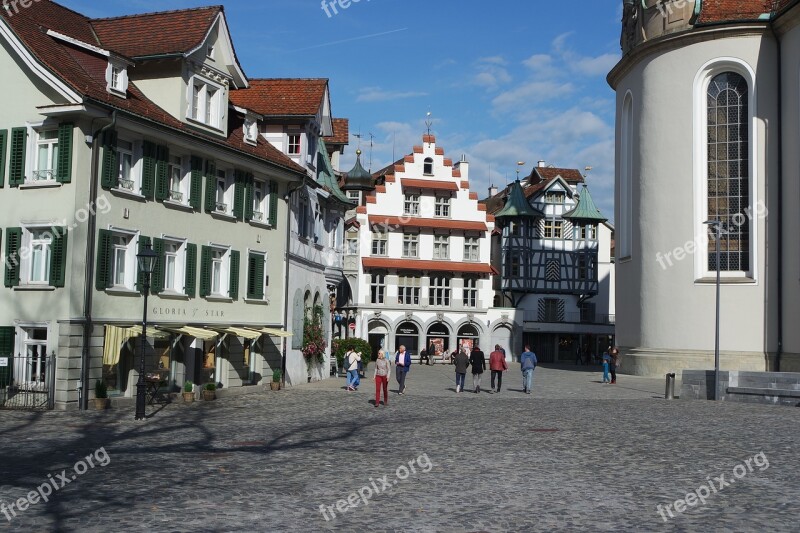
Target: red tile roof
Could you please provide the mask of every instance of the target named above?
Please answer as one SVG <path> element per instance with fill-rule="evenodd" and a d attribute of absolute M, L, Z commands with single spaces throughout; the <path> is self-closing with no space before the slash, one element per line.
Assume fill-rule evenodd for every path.
<path fill-rule="evenodd" d="M 304 170 L 261 137 L 255 146 L 243 142 L 242 118 L 231 116 L 229 120 L 229 134 L 227 139 L 201 132 L 178 120 L 146 97 L 138 88 L 134 82 L 130 82 L 127 97 L 123 98 L 111 95 L 106 89 L 105 74 L 107 59 L 83 48 L 77 47 L 46 34 L 50 30 L 99 46 L 104 44 L 91 39 L 92 31 L 91 20 L 51 1 L 40 1 L 16 14 L 0 9 L 0 14 L 15 34 L 39 61 L 59 78 L 70 88 L 87 100 L 152 121 L 161 126 L 267 161 L 284 168 L 304 174 Z"/>
<path fill-rule="evenodd" d="M 549 186 L 551 182 L 559 176 L 569 184 L 576 184 L 584 182 L 584 178 L 580 171 L 576 169 L 570 169 L 550 167 L 535 167 L 529 176 L 522 180 L 523 192 L 528 199 L 536 195 Z M 493 214 L 498 212 L 504 207 L 506 198 L 510 190 L 510 185 L 497 194 L 482 201 L 486 206 L 488 212 Z"/>
<path fill-rule="evenodd" d="M 772 12 L 774 7 L 779 3 L 774 0 L 703 0 L 701 12 L 698 20 L 699 24 L 731 21 L 748 20 L 756 20 L 763 14 Z"/>
<path fill-rule="evenodd" d="M 580 183 L 584 181 L 582 173 L 576 169 L 571 169 L 551 167 L 534 167 L 532 173 L 526 178 L 532 185 L 542 181 L 548 181 L 557 177 L 557 176 L 561 176 L 565 181 L 573 183 Z"/>
<path fill-rule="evenodd" d="M 440 190 L 457 191 L 458 187 L 456 183 L 452 182 L 436 180 L 414 179 L 402 178 L 402 187 L 425 189 L 428 190 Z"/>
<path fill-rule="evenodd" d="M 349 145 L 349 119 L 345 118 L 332 118 L 333 128 L 333 135 L 322 137 L 327 144 Z"/>
<path fill-rule="evenodd" d="M 328 84 L 328 79 L 251 79 L 249 88 L 230 92 L 230 100 L 236 105 L 266 116 L 314 116 L 319 112 Z"/>
<path fill-rule="evenodd" d="M 389 269 L 463 273 L 494 274 L 499 274 L 491 265 L 482 263 L 419 260 L 369 257 L 362 259 L 362 264 L 365 269 Z"/>
<path fill-rule="evenodd" d="M 183 54 L 197 47 L 202 43 L 215 19 L 223 10 L 223 6 L 211 6 L 192 9 L 141 14 L 120 17 L 97 19 L 91 20 L 91 26 L 103 47 L 133 58 L 158 55 Z"/>
<path fill-rule="evenodd" d="M 378 215 L 369 215 L 369 223 L 372 225 L 385 225 L 391 227 L 427 229 L 449 229 L 469 231 L 487 231 L 488 228 L 484 222 L 476 221 L 468 221 L 445 219 L 432 219 L 412 217 L 402 217 Z"/>

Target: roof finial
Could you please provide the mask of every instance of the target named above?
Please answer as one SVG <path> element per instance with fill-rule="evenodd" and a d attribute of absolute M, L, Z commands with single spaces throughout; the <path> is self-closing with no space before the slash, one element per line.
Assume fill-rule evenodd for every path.
<path fill-rule="evenodd" d="M 432 118 L 431 120 L 432 112 L 428 111 L 426 116 L 426 120 L 425 122 L 427 130 L 427 135 L 430 136 L 431 134 Z"/>

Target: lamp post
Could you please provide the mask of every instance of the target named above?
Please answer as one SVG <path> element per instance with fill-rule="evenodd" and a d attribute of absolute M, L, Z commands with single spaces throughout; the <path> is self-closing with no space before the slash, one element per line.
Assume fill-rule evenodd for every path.
<path fill-rule="evenodd" d="M 145 372 L 145 363 L 147 316 L 147 303 L 150 286 L 150 277 L 154 270 L 157 255 L 152 249 L 150 244 L 146 243 L 143 248 L 137 256 L 138 267 L 143 276 L 142 285 L 144 292 L 144 301 L 141 340 L 140 366 L 137 386 L 136 409 L 135 420 L 141 420 L 145 418 L 146 393 Z"/>
<path fill-rule="evenodd" d="M 719 401 L 719 388 L 720 356 L 719 351 L 720 343 L 720 251 L 720 244 L 722 224 L 720 220 L 707 220 L 704 224 L 715 228 L 715 242 L 716 250 L 715 254 L 716 274 L 716 311 L 715 334 L 715 363 L 714 386 L 714 400 Z"/>

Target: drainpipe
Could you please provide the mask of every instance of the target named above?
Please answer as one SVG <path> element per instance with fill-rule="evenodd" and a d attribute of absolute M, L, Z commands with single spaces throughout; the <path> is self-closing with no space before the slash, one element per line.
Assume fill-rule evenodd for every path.
<path fill-rule="evenodd" d="M 284 265 L 285 270 L 284 281 L 285 288 L 284 299 L 284 306 L 283 329 L 288 332 L 289 285 L 289 278 L 290 272 L 289 263 L 291 228 L 291 199 L 293 194 L 298 190 L 305 185 L 305 177 L 295 188 L 289 187 L 284 198 L 287 204 L 286 231 Z M 288 338 L 283 336 L 282 345 L 281 378 L 282 382 L 281 387 L 285 389 L 286 379 L 287 347 Z"/>
<path fill-rule="evenodd" d="M 777 107 L 778 156 L 777 199 L 776 205 L 778 233 L 777 254 L 777 341 L 775 364 L 775 372 L 781 372 L 783 336 L 783 252 L 783 224 L 782 213 L 783 187 L 783 141 L 782 98 L 783 94 L 782 87 L 783 80 L 782 57 L 782 44 L 778 35 L 773 32 L 776 41 L 777 55 L 777 78 L 778 84 Z"/>
<path fill-rule="evenodd" d="M 92 313 L 93 299 L 94 258 L 96 241 L 95 237 L 96 221 L 96 209 L 98 189 L 98 139 L 103 133 L 116 125 L 118 111 L 114 110 L 111 116 L 111 122 L 92 135 L 92 146 L 90 180 L 90 203 L 89 216 L 87 222 L 87 240 L 85 262 L 85 288 L 84 292 L 83 341 L 81 360 L 81 383 L 79 403 L 79 409 L 84 410 L 88 409 L 89 378 L 90 344 L 91 334 L 93 327 Z"/>

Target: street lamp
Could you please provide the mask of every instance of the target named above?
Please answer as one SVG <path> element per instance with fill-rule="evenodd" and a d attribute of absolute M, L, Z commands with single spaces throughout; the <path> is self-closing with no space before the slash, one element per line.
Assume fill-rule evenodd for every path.
<path fill-rule="evenodd" d="M 140 253 L 136 256 L 139 270 L 143 276 L 142 283 L 144 294 L 144 302 L 142 326 L 141 341 L 141 349 L 139 375 L 137 385 L 136 409 L 135 420 L 141 420 L 145 418 L 146 393 L 145 372 L 145 361 L 147 317 L 147 302 L 150 285 L 150 277 L 154 270 L 156 260 L 158 256 L 152 249 L 150 244 L 146 243 Z"/>
<path fill-rule="evenodd" d="M 715 235 L 716 257 L 715 261 L 716 267 L 716 312 L 715 335 L 715 363 L 714 386 L 714 400 L 719 401 L 719 388 L 720 356 L 719 352 L 720 342 L 720 251 L 720 245 L 722 225 L 721 221 L 717 220 L 708 220 L 703 224 L 715 227 Z"/>

